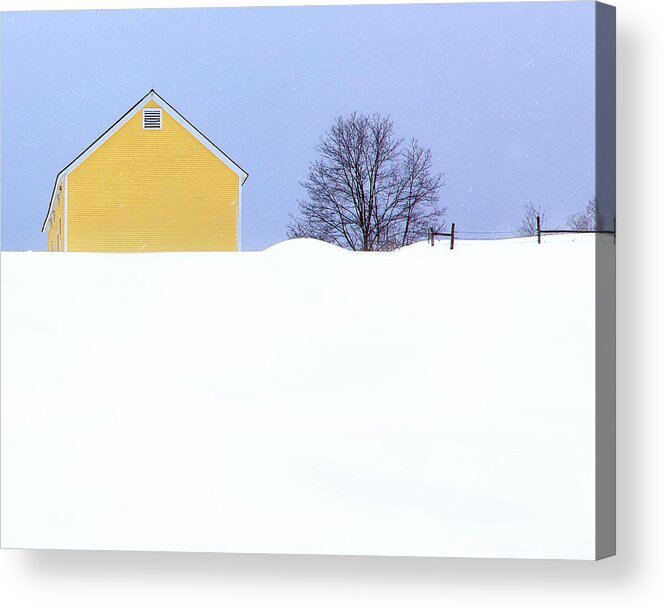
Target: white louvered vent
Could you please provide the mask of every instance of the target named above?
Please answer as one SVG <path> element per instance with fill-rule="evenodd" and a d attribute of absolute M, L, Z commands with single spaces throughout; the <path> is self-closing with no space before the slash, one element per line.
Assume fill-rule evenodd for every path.
<path fill-rule="evenodd" d="M 162 108 L 143 108 L 143 128 L 147 130 L 158 130 L 162 128 Z"/>

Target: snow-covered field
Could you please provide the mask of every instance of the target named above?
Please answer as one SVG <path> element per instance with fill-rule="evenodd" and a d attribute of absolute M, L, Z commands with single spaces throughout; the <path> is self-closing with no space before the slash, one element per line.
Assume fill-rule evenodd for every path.
<path fill-rule="evenodd" d="M 351 253 L 310 239 L 285 242 L 258 253 L 114 254 L 2 253 L 2 545 L 12 547 L 456 556 L 594 558 L 594 236 L 556 236 L 544 240 L 460 241 L 451 252 L 446 242 L 415 245 L 394 253 Z"/>

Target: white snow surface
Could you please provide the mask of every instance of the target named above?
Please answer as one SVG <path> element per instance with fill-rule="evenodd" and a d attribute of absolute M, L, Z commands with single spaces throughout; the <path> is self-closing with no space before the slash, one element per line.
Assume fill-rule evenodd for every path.
<path fill-rule="evenodd" d="M 539 246 L 533 238 L 492 241 L 458 241 L 453 252 L 446 242 L 420 243 L 392 253 L 353 253 L 311 239 L 283 242 L 262 252 L 142 254 L 1 253 L 2 293 L 2 543 L 3 547 L 489 557 L 594 558 L 594 236 L 551 236 Z"/>

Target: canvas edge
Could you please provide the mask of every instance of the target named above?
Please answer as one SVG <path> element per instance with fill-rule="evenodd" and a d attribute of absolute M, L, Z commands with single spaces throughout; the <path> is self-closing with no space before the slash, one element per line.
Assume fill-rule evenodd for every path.
<path fill-rule="evenodd" d="M 595 277 L 595 349 L 596 353 L 595 390 L 595 559 L 599 560 L 616 555 L 616 246 L 616 7 L 595 2 L 595 71 L 596 75 L 595 92 L 595 176 L 598 211 L 607 226 L 615 231 L 613 241 L 599 234 L 596 238 Z"/>

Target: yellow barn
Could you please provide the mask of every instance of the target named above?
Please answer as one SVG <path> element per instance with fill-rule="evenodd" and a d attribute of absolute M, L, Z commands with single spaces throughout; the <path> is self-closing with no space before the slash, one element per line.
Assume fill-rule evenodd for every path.
<path fill-rule="evenodd" d="M 42 229 L 48 233 L 48 251 L 95 252 L 218 251 L 240 251 L 241 189 L 248 176 L 245 171 L 155 92 L 153 89 L 57 175 L 49 207 Z"/>

